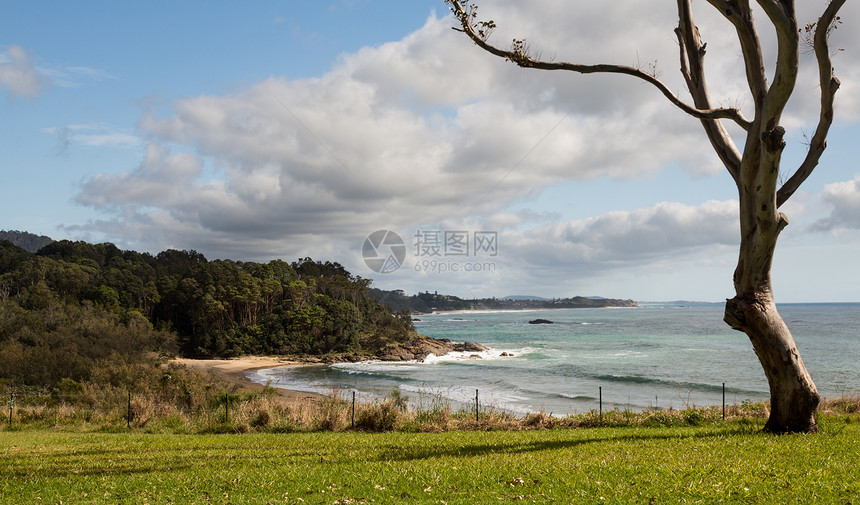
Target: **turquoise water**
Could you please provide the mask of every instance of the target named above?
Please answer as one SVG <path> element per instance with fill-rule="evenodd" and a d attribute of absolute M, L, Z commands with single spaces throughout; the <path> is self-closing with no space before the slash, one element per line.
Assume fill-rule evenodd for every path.
<path fill-rule="evenodd" d="M 727 404 L 768 399 L 767 383 L 746 335 L 729 329 L 722 321 L 723 304 L 647 304 L 635 309 L 573 309 L 532 311 L 447 313 L 420 316 L 415 328 L 424 335 L 456 341 L 474 341 L 491 348 L 477 359 L 461 354 L 430 358 L 422 363 L 395 363 L 369 362 L 323 366 L 285 367 L 249 372 L 249 379 L 279 387 L 319 392 L 356 390 L 361 397 L 381 397 L 398 388 L 415 403 L 440 395 L 453 403 L 473 404 L 477 389 L 481 404 L 521 412 L 542 410 L 558 415 L 598 408 L 601 394 L 604 409 L 682 408 L 686 406 L 721 405 L 724 382 Z M 778 308 L 792 331 L 808 370 L 824 397 L 860 393 L 860 366 L 860 304 L 787 304 Z M 553 325 L 530 325 L 527 321 L 537 318 L 553 320 Z M 514 357 L 500 357 L 504 351 Z"/>

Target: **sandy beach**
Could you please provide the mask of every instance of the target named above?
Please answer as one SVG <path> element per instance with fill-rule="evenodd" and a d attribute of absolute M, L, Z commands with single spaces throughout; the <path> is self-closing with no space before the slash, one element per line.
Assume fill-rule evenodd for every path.
<path fill-rule="evenodd" d="M 264 386 L 248 379 L 244 373 L 248 371 L 282 366 L 301 365 L 301 362 L 274 356 L 246 356 L 237 358 L 225 359 L 199 359 L 177 358 L 170 361 L 204 373 L 211 372 L 216 374 L 228 382 L 237 386 L 240 391 L 249 392 L 262 390 Z M 302 391 L 297 391 L 279 388 L 275 388 L 280 396 L 290 399 L 308 399 L 319 398 L 318 394 Z"/>

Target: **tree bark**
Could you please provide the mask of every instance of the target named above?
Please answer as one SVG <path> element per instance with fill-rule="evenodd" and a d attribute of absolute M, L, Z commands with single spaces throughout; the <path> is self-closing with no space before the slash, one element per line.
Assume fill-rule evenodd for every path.
<path fill-rule="evenodd" d="M 772 297 L 761 292 L 757 297 L 751 298 L 736 297 L 727 301 L 725 319 L 733 328 L 744 332 L 749 336 L 767 378 L 771 394 L 769 418 L 765 426 L 765 431 L 778 433 L 793 432 L 817 432 L 816 411 L 820 398 L 817 389 L 806 370 L 790 332 L 778 313 Z"/>
<path fill-rule="evenodd" d="M 768 381 L 770 392 L 770 414 L 764 430 L 776 433 L 795 432 L 817 432 L 816 412 L 820 399 L 817 389 L 803 363 L 792 335 L 777 310 L 771 286 L 771 265 L 779 232 L 788 224 L 784 214 L 773 212 L 774 207 L 759 202 L 760 192 L 741 192 L 741 227 L 742 233 L 739 260 L 734 276 L 736 296 L 727 300 L 724 319 L 733 329 L 747 333 Z"/>

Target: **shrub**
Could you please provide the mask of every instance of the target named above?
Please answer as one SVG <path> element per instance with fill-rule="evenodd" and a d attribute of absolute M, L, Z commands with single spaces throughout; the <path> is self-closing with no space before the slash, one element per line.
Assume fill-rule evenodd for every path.
<path fill-rule="evenodd" d="M 313 428 L 319 431 L 341 431 L 346 424 L 348 406 L 347 402 L 343 401 L 338 395 L 332 393 L 320 399 L 318 403 L 318 410 L 317 415 L 313 421 L 315 425 Z"/>
<path fill-rule="evenodd" d="M 261 429 L 269 427 L 272 421 L 272 416 L 268 410 L 260 410 L 251 422 L 251 426 L 256 429 Z"/>
<path fill-rule="evenodd" d="M 541 411 L 542 412 L 531 413 L 527 414 L 521 421 L 522 426 L 533 429 L 543 429 L 552 427 L 556 424 L 553 418 L 545 412 Z"/>
<path fill-rule="evenodd" d="M 362 430 L 378 432 L 391 431 L 397 424 L 401 411 L 393 401 L 387 401 L 380 403 L 374 403 L 369 405 L 365 405 L 356 412 L 355 428 Z"/>

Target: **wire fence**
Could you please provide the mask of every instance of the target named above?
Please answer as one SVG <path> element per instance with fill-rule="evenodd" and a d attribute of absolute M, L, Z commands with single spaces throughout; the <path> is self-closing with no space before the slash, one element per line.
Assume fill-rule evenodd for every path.
<path fill-rule="evenodd" d="M 129 391 L 115 391 L 110 393 L 46 394 L 8 393 L 7 426 L 11 427 L 14 423 L 49 422 L 60 424 L 76 421 L 118 424 L 124 422 L 127 427 L 144 424 L 154 419 L 176 416 L 195 421 L 203 419 L 212 423 L 229 422 L 231 410 L 235 411 L 240 405 L 254 400 L 258 396 L 222 392 L 202 395 L 198 394 L 164 395 L 137 393 Z"/>
<path fill-rule="evenodd" d="M 419 429 L 453 429 L 454 425 L 473 428 L 502 423 L 531 423 L 539 415 L 543 424 L 553 424 L 551 415 L 531 412 L 518 415 L 497 406 L 493 400 L 482 397 L 480 389 L 475 389 L 473 400 L 455 402 L 441 395 L 424 395 L 416 402 L 409 402 L 406 396 L 393 391 L 387 396 L 373 399 L 357 398 L 355 390 L 333 390 L 324 395 L 310 394 L 298 397 L 284 398 L 271 387 L 257 393 L 216 392 L 173 394 L 164 395 L 115 389 L 108 392 L 57 393 L 39 394 L 10 392 L 7 397 L 6 429 L 36 424 L 47 428 L 80 425 L 93 425 L 108 429 L 140 429 L 186 431 L 282 431 L 363 429 L 375 431 L 383 431 L 406 425 Z M 592 419 L 599 422 L 619 420 L 622 413 L 625 420 L 657 415 L 661 409 L 652 409 L 644 414 L 605 408 L 603 390 L 600 386 L 598 393 L 598 408 L 581 415 L 580 419 Z M 694 411 L 705 412 L 710 419 L 719 420 L 745 412 L 749 414 L 763 414 L 761 404 L 727 405 L 724 384 L 722 405 L 700 409 L 668 410 L 676 412 Z"/>

